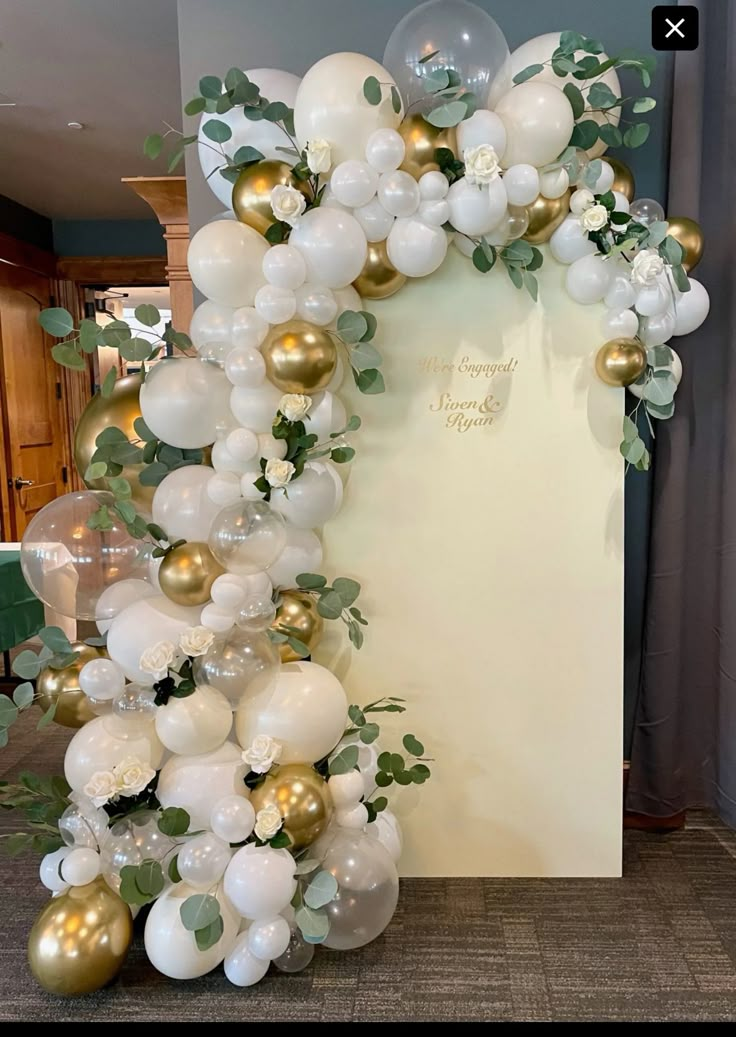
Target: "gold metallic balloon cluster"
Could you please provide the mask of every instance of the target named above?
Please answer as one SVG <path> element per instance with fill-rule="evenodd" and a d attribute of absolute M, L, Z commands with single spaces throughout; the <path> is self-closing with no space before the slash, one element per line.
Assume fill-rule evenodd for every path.
<path fill-rule="evenodd" d="M 44 713 L 55 703 L 54 721 L 64 727 L 79 728 L 96 717 L 88 698 L 79 686 L 79 678 L 82 668 L 92 659 L 109 657 L 103 647 L 94 647 L 78 641 L 71 644 L 71 651 L 79 653 L 78 658 L 69 665 L 61 669 L 56 669 L 46 665 L 40 672 L 36 681 L 37 703 Z"/>
<path fill-rule="evenodd" d="M 645 371 L 647 364 L 647 357 L 646 350 L 639 341 L 629 338 L 616 338 L 604 344 L 597 353 L 595 364 L 596 372 L 605 384 L 615 387 L 625 387 L 635 382 Z"/>
<path fill-rule="evenodd" d="M 273 327 L 262 346 L 261 351 L 266 364 L 267 375 L 271 382 L 285 393 L 312 394 L 325 389 L 334 375 L 337 364 L 337 349 L 335 341 L 328 331 L 303 320 L 293 320 Z"/>
<path fill-rule="evenodd" d="M 327 783 L 311 766 L 304 764 L 281 765 L 251 792 L 251 802 L 256 813 L 266 807 L 274 805 L 278 808 L 283 820 L 283 830 L 291 840 L 290 850 L 298 851 L 312 844 L 324 831 L 332 818 L 333 808 L 331 796 Z"/>
<path fill-rule="evenodd" d="M 682 265 L 686 272 L 690 273 L 701 260 L 704 249 L 704 238 L 702 230 L 697 222 L 687 217 L 668 217 L 668 235 L 676 239 L 684 251 Z"/>
<path fill-rule="evenodd" d="M 308 183 L 295 177 L 290 166 L 286 163 L 275 160 L 266 160 L 254 163 L 242 171 L 234 185 L 232 197 L 233 209 L 239 221 L 248 225 L 263 235 L 276 220 L 271 205 L 271 192 L 275 186 L 290 186 L 301 192 L 307 200 L 311 200 L 311 190 Z"/>
<path fill-rule="evenodd" d="M 322 637 L 324 622 L 317 610 L 317 604 L 314 598 L 307 593 L 295 590 L 286 590 L 281 593 L 281 601 L 272 625 L 273 630 L 288 628 L 288 632 L 307 646 L 312 654 Z M 297 662 L 301 659 L 286 642 L 278 646 L 282 663 Z"/>

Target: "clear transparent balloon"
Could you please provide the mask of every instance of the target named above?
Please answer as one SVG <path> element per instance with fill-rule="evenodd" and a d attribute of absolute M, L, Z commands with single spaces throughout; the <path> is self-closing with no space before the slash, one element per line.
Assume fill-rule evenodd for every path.
<path fill-rule="evenodd" d="M 144 731 L 155 718 L 157 709 L 155 702 L 156 694 L 152 688 L 136 683 L 131 683 L 126 685 L 123 691 L 113 702 L 113 713 L 128 719 L 129 724 L 135 724 L 136 729 Z"/>
<path fill-rule="evenodd" d="M 665 213 L 663 208 L 659 202 L 654 199 L 646 198 L 640 198 L 631 203 L 629 210 L 631 216 L 639 223 L 647 227 L 653 223 L 665 220 Z"/>
<path fill-rule="evenodd" d="M 63 813 L 59 821 L 59 831 L 64 842 L 68 846 L 85 847 L 97 849 L 104 840 L 107 830 L 108 816 L 103 809 L 95 807 L 91 800 L 70 804 Z"/>
<path fill-rule="evenodd" d="M 224 638 L 217 640 L 206 654 L 195 661 L 194 668 L 195 681 L 199 684 L 209 684 L 224 694 L 234 708 L 246 697 L 250 698 L 269 690 L 275 685 L 280 667 L 280 657 L 277 649 L 265 633 L 244 630 L 237 627 Z"/>
<path fill-rule="evenodd" d="M 273 965 L 284 973 L 298 973 L 308 967 L 314 957 L 315 947 L 304 940 L 299 929 L 294 927 L 291 931 L 289 944 L 285 952 L 273 960 Z"/>
<path fill-rule="evenodd" d="M 242 500 L 222 510 L 215 518 L 210 529 L 209 546 L 216 558 L 228 571 L 241 575 L 248 575 L 264 571 L 278 557 L 286 543 L 286 533 L 284 519 L 261 500 Z"/>
<path fill-rule="evenodd" d="M 270 596 L 264 594 L 251 597 L 246 600 L 237 615 L 236 620 L 237 625 L 246 631 L 255 632 L 263 632 L 270 627 L 276 615 L 276 608 Z"/>

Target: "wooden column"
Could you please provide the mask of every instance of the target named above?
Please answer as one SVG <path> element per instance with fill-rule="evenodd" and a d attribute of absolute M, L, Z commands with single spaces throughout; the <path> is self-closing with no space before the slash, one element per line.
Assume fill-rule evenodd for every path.
<path fill-rule="evenodd" d="M 121 179 L 149 204 L 164 229 L 164 235 L 167 245 L 167 262 L 166 271 L 171 294 L 172 324 L 176 330 L 188 332 L 193 309 L 193 291 L 187 265 L 187 253 L 189 241 L 189 226 L 185 177 L 135 177 Z"/>

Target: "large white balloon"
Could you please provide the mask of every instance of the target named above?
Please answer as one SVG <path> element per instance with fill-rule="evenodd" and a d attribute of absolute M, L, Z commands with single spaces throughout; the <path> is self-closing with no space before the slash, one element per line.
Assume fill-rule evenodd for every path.
<path fill-rule="evenodd" d="M 288 485 L 288 495 L 283 492 L 273 492 L 270 503 L 272 510 L 277 512 L 294 525 L 308 529 L 322 526 L 337 513 L 342 503 L 342 485 L 338 475 L 333 479 L 330 462 L 307 462 L 301 475 Z"/>
<path fill-rule="evenodd" d="M 550 250 L 557 261 L 565 264 L 569 264 L 587 255 L 593 255 L 598 251 L 594 242 L 590 241 L 582 227 L 579 219 L 573 215 L 569 215 L 553 233 L 550 239 Z"/>
<path fill-rule="evenodd" d="M 639 320 L 636 313 L 630 309 L 622 310 L 607 310 L 604 314 L 601 324 L 603 334 L 606 340 L 620 337 L 631 338 L 637 335 L 639 326 Z"/>
<path fill-rule="evenodd" d="M 238 741 L 247 748 L 257 735 L 266 734 L 282 744 L 281 763 L 304 762 L 313 763 L 327 755 L 339 740 L 344 730 L 347 708 L 347 701 L 343 687 L 330 671 L 315 663 L 298 662 L 283 665 L 275 688 L 260 695 L 245 699 L 238 708 L 235 719 Z"/>
<path fill-rule="evenodd" d="M 450 221 L 455 229 L 461 233 L 473 237 L 481 236 L 491 231 L 500 221 L 506 211 L 507 203 L 507 195 L 502 178 L 498 177 L 485 186 L 469 184 L 464 177 L 451 185 L 447 197 L 450 209 Z"/>
<path fill-rule="evenodd" d="M 290 245 L 302 254 L 306 263 L 308 281 L 334 289 L 344 288 L 357 278 L 362 270 L 367 257 L 367 242 L 365 234 L 357 220 L 349 213 L 337 209 L 321 207 L 307 211 L 290 234 Z"/>
<path fill-rule="evenodd" d="M 208 298 L 218 303 L 236 308 L 252 306 L 258 289 L 266 282 L 261 267 L 269 245 L 263 236 L 247 225 L 234 220 L 220 220 L 204 225 L 193 237 L 189 246 L 187 260 L 193 283 Z"/>
<path fill-rule="evenodd" d="M 108 631 L 114 618 L 127 607 L 142 598 L 154 596 L 159 592 L 151 583 L 141 579 L 125 579 L 111 585 L 100 595 L 95 607 L 95 621 L 99 631 L 102 635 Z"/>
<path fill-rule="evenodd" d="M 108 771 L 129 757 L 134 757 L 156 769 L 160 765 L 164 750 L 155 732 L 153 721 L 141 728 L 138 722 L 126 717 L 111 714 L 94 718 L 77 731 L 69 743 L 64 760 L 64 773 L 69 785 L 75 790 L 81 790 L 96 772 Z"/>
<path fill-rule="evenodd" d="M 710 308 L 709 296 L 704 286 L 695 279 L 689 277 L 690 291 L 686 293 L 678 293 L 675 308 L 675 320 L 674 335 L 677 336 L 689 334 L 697 329 L 703 323 L 707 316 Z"/>
<path fill-rule="evenodd" d="M 149 960 L 158 971 L 172 979 L 184 980 L 197 978 L 211 971 L 221 963 L 234 944 L 238 934 L 239 918 L 220 889 L 216 889 L 212 894 L 218 899 L 223 925 L 223 933 L 219 941 L 204 952 L 198 948 L 194 933 L 184 928 L 180 913 L 182 905 L 186 899 L 200 891 L 182 882 L 172 886 L 155 901 L 146 921 L 144 936 L 145 949 Z"/>
<path fill-rule="evenodd" d="M 208 827 L 211 814 L 216 804 L 224 798 L 234 795 L 247 799 L 247 791 L 243 781 L 248 768 L 242 760 L 241 750 L 231 742 L 226 742 L 216 749 L 207 753 L 188 756 L 174 756 L 166 762 L 160 773 L 156 796 L 164 807 L 176 806 L 185 809 L 190 814 L 190 830 L 196 830 Z"/>
<path fill-rule="evenodd" d="M 565 94 L 556 86 L 533 79 L 515 87 L 499 100 L 495 112 L 503 121 L 507 135 L 506 148 L 502 157 L 504 168 L 521 163 L 527 163 L 539 167 L 551 162 L 562 152 L 569 142 L 574 125 L 574 118 L 571 106 Z"/>
<path fill-rule="evenodd" d="M 229 701 L 217 690 L 207 685 L 201 685 L 189 696 L 182 698 L 171 697 L 167 703 L 156 710 L 155 721 L 156 732 L 163 745 L 173 753 L 191 755 L 209 752 L 220 746 L 228 736 L 232 723 L 232 713 Z"/>
<path fill-rule="evenodd" d="M 347 421 L 347 414 L 340 398 L 328 390 L 312 395 L 312 403 L 305 424 L 308 433 L 317 435 L 319 443 L 327 441 L 330 433 L 339 431 L 345 428 Z"/>
<path fill-rule="evenodd" d="M 255 920 L 271 919 L 287 907 L 296 889 L 295 862 L 288 850 L 250 844 L 239 849 L 232 858 L 225 873 L 224 884 L 225 893 L 238 912 L 244 917 Z"/>
<path fill-rule="evenodd" d="M 268 574 L 276 588 L 292 588 L 296 586 L 296 576 L 305 573 L 319 573 L 323 558 L 323 549 L 320 541 L 312 530 L 299 528 L 287 522 L 286 529 L 286 544 L 276 561 L 269 567 Z"/>
<path fill-rule="evenodd" d="M 349 159 L 364 159 L 367 142 L 373 132 L 381 128 L 397 128 L 403 115 L 393 110 L 389 88 L 394 81 L 388 71 L 374 60 L 361 54 L 342 52 L 325 56 L 308 70 L 298 90 L 294 106 L 294 121 L 297 140 L 303 149 L 311 139 L 321 138 L 329 141 L 333 165 Z M 363 83 L 371 75 L 384 84 L 381 104 L 371 105 L 363 95 Z"/>
<path fill-rule="evenodd" d="M 227 414 L 230 385 L 221 368 L 214 363 L 179 357 L 164 360 L 154 366 L 141 387 L 139 396 L 142 415 L 147 426 L 164 444 L 183 449 L 192 449 L 210 445 L 217 437 L 217 428 L 223 414 Z"/>
<path fill-rule="evenodd" d="M 568 293 L 573 300 L 582 304 L 591 304 L 602 300 L 610 284 L 613 273 L 613 266 L 598 255 L 588 255 L 576 260 L 568 268 L 566 278 L 566 286 Z"/>
<path fill-rule="evenodd" d="M 499 157 L 503 156 L 506 146 L 506 129 L 501 119 L 496 113 L 483 109 L 479 109 L 469 118 L 461 122 L 456 128 L 458 151 L 461 156 L 466 149 L 482 145 L 489 145 L 493 147 Z"/>
<path fill-rule="evenodd" d="M 152 505 L 153 521 L 162 527 L 172 542 L 178 539 L 206 542 L 212 522 L 221 508 L 210 500 L 207 494 L 207 487 L 215 469 L 204 465 L 191 465 L 171 471 L 156 488 Z"/>
<path fill-rule="evenodd" d="M 256 433 L 270 433 L 275 419 L 282 393 L 268 381 L 256 389 L 236 386 L 232 390 L 230 397 L 230 407 L 234 416 L 241 425 Z"/>
<path fill-rule="evenodd" d="M 110 657 L 122 668 L 129 680 L 151 685 L 154 678 L 139 668 L 139 662 L 144 650 L 161 641 L 169 641 L 176 645 L 180 636 L 189 626 L 198 626 L 201 610 L 176 604 L 162 594 L 140 600 L 124 609 L 113 621 L 108 632 L 107 650 Z"/>
<path fill-rule="evenodd" d="M 290 146 L 291 142 L 283 129 L 278 125 L 264 119 L 253 121 L 245 118 L 242 107 L 238 106 L 223 114 L 212 115 L 206 112 L 201 118 L 198 136 L 198 151 L 202 172 L 210 188 L 223 205 L 231 209 L 233 184 L 215 171 L 224 165 L 223 155 L 218 146 L 207 138 L 203 131 L 204 124 L 213 118 L 226 122 L 233 134 L 222 148 L 231 159 L 240 147 L 249 146 L 255 148 L 269 160 L 284 160 L 283 152 L 277 149 Z M 259 87 L 262 96 L 271 102 L 280 101 L 293 108 L 300 81 L 299 77 L 287 72 L 274 69 L 253 69 L 245 72 L 249 79 Z"/>
<path fill-rule="evenodd" d="M 426 223 L 416 217 L 396 219 L 387 240 L 387 250 L 390 261 L 399 272 L 411 277 L 421 277 L 429 275 L 440 267 L 446 256 L 448 244 L 447 236 L 442 227 Z"/>

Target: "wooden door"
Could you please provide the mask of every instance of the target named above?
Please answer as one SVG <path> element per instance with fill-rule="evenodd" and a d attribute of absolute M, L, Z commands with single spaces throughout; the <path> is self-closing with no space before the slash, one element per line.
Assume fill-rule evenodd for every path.
<path fill-rule="evenodd" d="M 0 375 L 2 380 L 3 427 L 5 442 L 3 477 L 7 484 L 8 520 L 4 530 L 5 540 L 20 540 L 27 523 L 44 505 L 65 491 L 66 477 L 61 395 L 61 374 L 50 353 L 52 342 L 37 322 L 40 310 L 52 304 L 50 278 L 16 266 L 0 263 Z"/>

